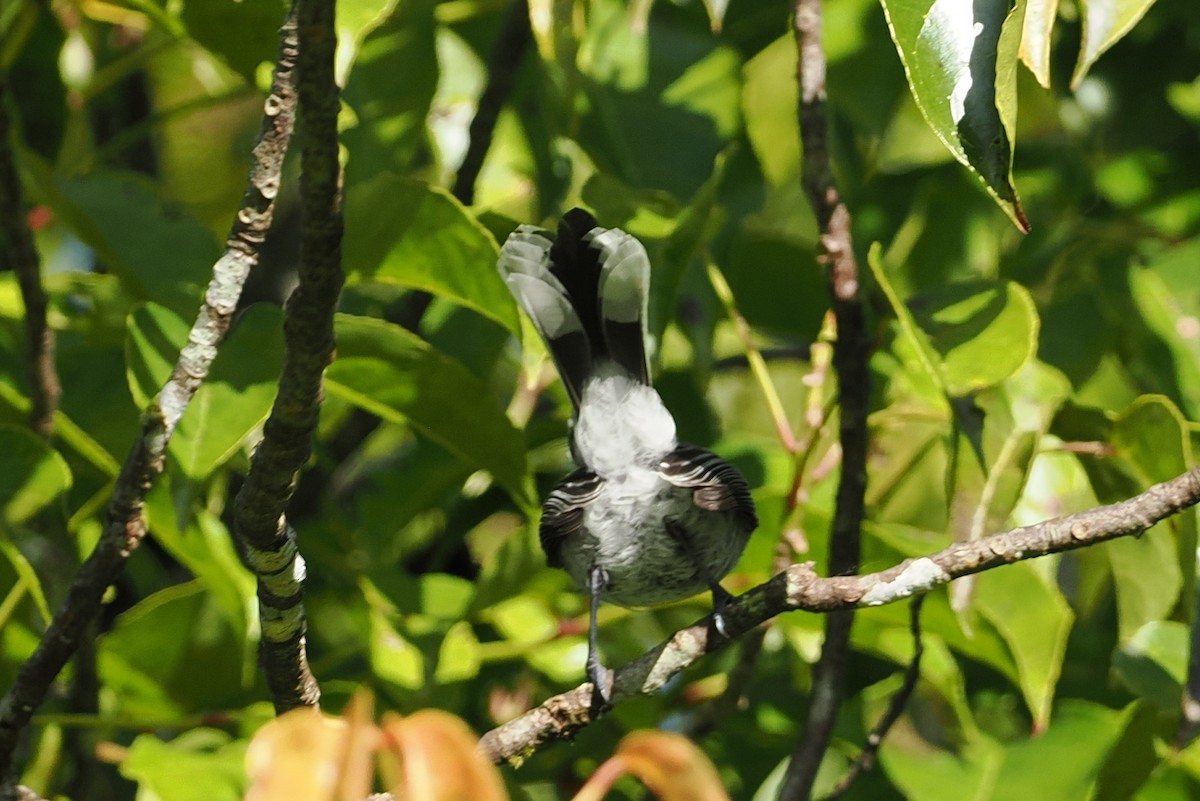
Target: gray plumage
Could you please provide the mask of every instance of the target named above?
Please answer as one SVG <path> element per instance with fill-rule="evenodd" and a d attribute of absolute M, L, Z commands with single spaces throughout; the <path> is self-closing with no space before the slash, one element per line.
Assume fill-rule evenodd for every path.
<path fill-rule="evenodd" d="M 626 606 L 652 605 L 683 599 L 709 588 L 713 592 L 718 629 L 724 629 L 720 611 L 728 594 L 717 584 L 737 562 L 757 521 L 748 484 L 736 468 L 705 449 L 677 442 L 675 422 L 651 384 L 645 346 L 650 268 L 648 257 L 639 240 L 617 229 L 603 229 L 589 213 L 576 208 L 563 216 L 556 236 L 531 226 L 520 226 L 505 242 L 498 262 L 501 274 L 547 344 L 575 408 L 570 436 L 572 456 L 580 467 L 557 484 L 544 503 L 539 535 L 550 565 L 567 570 L 580 590 L 592 596 L 589 669 L 601 700 L 608 700 L 603 685 L 606 674 L 596 653 L 595 612 L 600 599 Z"/>

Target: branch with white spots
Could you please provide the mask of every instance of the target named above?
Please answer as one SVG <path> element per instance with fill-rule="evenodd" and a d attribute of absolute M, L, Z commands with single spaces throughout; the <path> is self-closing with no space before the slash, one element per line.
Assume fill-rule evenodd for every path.
<path fill-rule="evenodd" d="M 709 653 L 714 653 L 776 615 L 797 610 L 824 612 L 892 603 L 925 593 L 960 577 L 1033 558 L 1089 546 L 1124 536 L 1141 534 L 1156 523 L 1200 502 L 1200 468 L 1195 468 L 1169 481 L 1159 484 L 1128 500 L 989 536 L 973 542 L 957 543 L 928 556 L 910 559 L 884 571 L 862 575 L 823 578 L 816 573 L 811 563 L 796 564 L 732 601 L 724 610 L 728 638 L 714 631 L 711 616 L 675 633 L 671 638 L 616 672 L 613 691 L 613 703 L 658 690 L 673 676 Z M 593 721 L 591 684 L 587 683 L 552 698 L 521 716 L 490 731 L 481 738 L 480 748 L 492 761 L 519 764 L 549 742 L 567 739 Z"/>

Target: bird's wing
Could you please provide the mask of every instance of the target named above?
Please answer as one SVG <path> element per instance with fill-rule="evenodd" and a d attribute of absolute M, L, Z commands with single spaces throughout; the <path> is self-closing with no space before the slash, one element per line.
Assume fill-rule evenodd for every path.
<path fill-rule="evenodd" d="M 540 542 L 551 567 L 563 567 L 562 546 L 566 539 L 582 529 L 586 505 L 597 499 L 604 485 L 604 480 L 586 468 L 579 468 L 560 481 L 543 503 L 539 534 Z"/>
<path fill-rule="evenodd" d="M 748 532 L 757 527 L 758 522 L 754 504 L 748 484 L 736 467 L 705 449 L 681 443 L 660 462 L 658 470 L 665 480 L 677 486 L 692 489 L 695 505 L 709 511 L 733 511 L 742 529 Z"/>

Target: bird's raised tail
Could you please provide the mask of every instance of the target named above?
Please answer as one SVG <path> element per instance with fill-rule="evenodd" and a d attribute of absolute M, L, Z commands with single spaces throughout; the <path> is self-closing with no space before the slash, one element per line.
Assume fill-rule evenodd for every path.
<path fill-rule="evenodd" d="M 640 382 L 649 385 L 649 368 L 645 348 L 650 265 L 646 251 L 637 239 L 618 229 L 602 229 L 591 214 L 576 207 L 563 216 L 556 234 L 524 224 L 509 236 L 502 249 L 497 267 L 545 341 L 577 410 L 586 381 L 603 362 L 614 362 Z"/>

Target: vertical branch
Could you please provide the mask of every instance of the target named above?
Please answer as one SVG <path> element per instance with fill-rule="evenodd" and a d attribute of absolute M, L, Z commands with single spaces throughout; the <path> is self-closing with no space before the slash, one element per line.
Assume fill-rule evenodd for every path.
<path fill-rule="evenodd" d="M 320 691 L 308 665 L 305 639 L 307 626 L 303 603 L 304 562 L 298 551 L 295 533 L 286 520 L 285 509 L 293 495 L 297 474 L 309 457 L 323 397 L 323 372 L 332 359 L 334 344 L 333 317 L 343 281 L 341 250 L 343 227 L 337 125 L 339 94 L 334 78 L 335 0 L 298 0 L 300 47 L 297 82 L 302 120 L 300 132 L 302 226 L 298 285 L 286 303 L 284 324 L 286 348 L 278 394 L 244 484 L 235 502 L 234 527 L 248 562 L 257 575 L 263 638 L 262 659 L 277 712 L 301 706 L 317 706 Z"/>
<path fill-rule="evenodd" d="M 0 240 L 4 245 L 3 262 L 11 267 L 16 274 L 25 309 L 24 323 L 25 337 L 25 367 L 31 402 L 30 425 L 40 435 L 47 438 L 52 435 L 61 389 L 54 362 L 55 332 L 47 325 L 47 298 L 41 282 L 40 260 L 28 227 L 22 189 L 14 158 L 12 124 L 9 112 L 7 77 L 0 73 Z"/>
<path fill-rule="evenodd" d="M 228 237 L 226 250 L 216 264 L 202 306 L 171 376 L 149 408 L 142 415 L 141 432 L 119 473 L 98 544 L 75 575 L 64 602 L 32 655 L 20 668 L 14 682 L 0 702 L 0 800 L 14 797 L 13 756 L 21 734 L 52 683 L 79 645 L 100 606 L 105 589 L 117 578 L 146 531 L 143 509 L 145 496 L 162 471 L 167 444 L 186 407 L 206 376 L 227 329 L 246 278 L 258 259 L 258 250 L 270 226 L 286 149 L 293 127 L 295 98 L 291 77 L 296 51 L 296 26 L 291 16 L 281 31 L 280 53 L 253 156 L 253 162 L 243 200 Z"/>
<path fill-rule="evenodd" d="M 839 437 L 842 451 L 842 466 L 830 539 L 828 572 L 832 575 L 847 575 L 858 571 L 866 478 L 868 375 L 868 344 L 848 212 L 836 188 L 828 146 L 825 83 L 826 64 L 822 41 L 821 0 L 796 0 L 794 29 L 798 52 L 798 78 L 800 89 L 798 116 L 803 146 L 802 181 L 820 228 L 821 260 L 827 272 L 837 330 L 833 362 L 838 379 L 841 404 Z M 827 615 L 823 650 L 814 670 L 809 712 L 780 791 L 780 799 L 808 799 L 821 761 L 831 738 L 844 691 L 844 673 L 853 618 L 853 610 L 843 610 Z"/>

